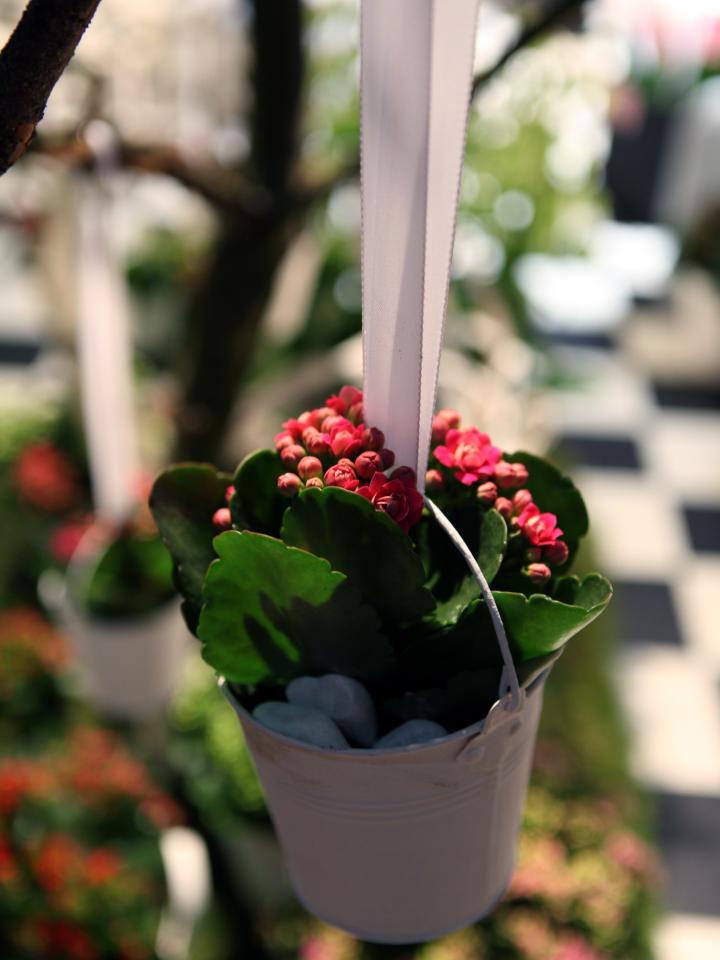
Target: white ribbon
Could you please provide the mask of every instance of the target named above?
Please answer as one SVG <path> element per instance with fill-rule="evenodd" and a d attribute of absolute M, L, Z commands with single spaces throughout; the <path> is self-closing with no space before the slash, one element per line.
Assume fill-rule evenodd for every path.
<path fill-rule="evenodd" d="M 399 464 L 415 466 L 421 491 L 424 487 L 447 295 L 473 67 L 478 0 L 362 0 L 361 54 L 362 230 L 364 401 L 366 422 L 383 429 Z"/>
<path fill-rule="evenodd" d="M 122 522 L 136 501 L 139 461 L 132 382 L 132 363 L 129 310 L 124 282 L 108 234 L 109 199 L 101 176 L 83 174 L 77 184 L 77 343 L 83 416 L 95 511 L 102 519 Z"/>

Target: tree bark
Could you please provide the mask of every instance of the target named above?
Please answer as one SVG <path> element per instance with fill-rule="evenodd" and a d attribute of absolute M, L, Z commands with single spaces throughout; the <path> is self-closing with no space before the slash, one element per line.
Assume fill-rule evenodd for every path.
<path fill-rule="evenodd" d="M 295 180 L 301 110 L 304 67 L 301 0 L 252 0 L 252 36 L 254 44 L 252 139 L 250 164 L 254 179 L 267 199 L 267 209 L 225 219 L 205 280 L 195 297 L 190 309 L 190 337 L 185 375 L 184 405 L 176 454 L 181 459 L 217 461 L 233 406 L 252 355 L 277 268 L 293 236 L 298 232 L 306 206 Z"/>
<path fill-rule="evenodd" d="M 30 0 L 17 26 L 0 54 L 0 176 L 24 153 L 43 114 L 51 92 L 72 57 L 83 34 L 98 7 L 100 0 Z"/>

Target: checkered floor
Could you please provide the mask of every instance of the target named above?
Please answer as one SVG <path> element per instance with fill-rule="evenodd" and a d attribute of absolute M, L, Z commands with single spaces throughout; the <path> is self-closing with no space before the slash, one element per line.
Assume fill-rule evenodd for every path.
<path fill-rule="evenodd" d="M 667 916 L 657 932 L 657 960 L 716 960 L 720 955 L 720 603 L 720 348 L 714 353 L 714 380 L 708 351 L 718 346 L 706 338 L 695 345 L 701 377 L 691 378 L 685 317 L 666 308 L 638 311 L 618 340 L 557 347 L 557 357 L 566 372 L 574 373 L 582 387 L 558 395 L 556 414 L 561 427 L 560 448 L 575 465 L 574 474 L 588 502 L 601 569 L 615 582 L 614 612 L 620 636 L 615 676 L 631 735 L 632 769 L 656 800 L 657 833 L 667 872 Z M 671 341 L 673 326 L 684 365 L 676 371 L 663 353 L 662 368 L 656 361 L 656 332 Z M 720 305 L 715 298 L 716 335 L 720 335 Z M 715 294 L 703 287 L 703 304 Z"/>

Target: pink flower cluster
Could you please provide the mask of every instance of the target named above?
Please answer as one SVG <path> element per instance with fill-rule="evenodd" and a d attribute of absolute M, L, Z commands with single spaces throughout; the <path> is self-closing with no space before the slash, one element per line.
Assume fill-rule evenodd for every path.
<path fill-rule="evenodd" d="M 275 446 L 287 471 L 278 478 L 278 490 L 290 499 L 304 488 L 340 487 L 357 493 L 370 501 L 377 510 L 386 513 L 406 532 L 421 518 L 424 499 L 417 489 L 415 473 L 408 467 L 401 466 L 389 473 L 395 462 L 395 454 L 385 447 L 385 437 L 381 430 L 363 424 L 363 394 L 353 386 L 345 386 L 335 395 L 329 397 L 323 407 L 304 412 L 297 418 L 286 421 L 281 432 L 275 436 Z"/>
<path fill-rule="evenodd" d="M 486 507 L 496 509 L 506 520 L 511 534 L 518 532 L 526 542 L 523 572 L 533 583 L 540 585 L 548 581 L 552 575 L 551 566 L 561 566 L 567 561 L 569 553 L 567 544 L 561 540 L 563 532 L 557 525 L 557 518 L 553 513 L 544 512 L 534 503 L 531 492 L 522 486 L 529 480 L 528 469 L 521 463 L 512 463 L 502 459 L 502 451 L 492 443 L 490 437 L 473 426 L 460 430 L 460 416 L 455 410 L 438 411 L 433 420 L 432 430 L 433 456 L 439 466 L 429 469 L 426 476 L 427 491 L 436 492 L 444 490 L 456 480 L 465 488 L 475 487 L 475 496 Z"/>

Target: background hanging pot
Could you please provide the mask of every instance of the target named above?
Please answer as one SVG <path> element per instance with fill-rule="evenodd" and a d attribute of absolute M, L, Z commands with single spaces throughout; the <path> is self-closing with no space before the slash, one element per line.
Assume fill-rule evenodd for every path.
<path fill-rule="evenodd" d="M 223 691 L 238 715 L 258 772 L 298 897 L 315 915 L 363 939 L 387 943 L 410 943 L 432 939 L 475 921 L 487 914 L 503 895 L 511 878 L 547 671 L 521 692 L 516 710 L 509 695 L 496 703 L 485 721 L 429 744 L 401 749 L 336 751 L 322 750 L 277 734 L 254 721 L 224 682 Z"/>
<path fill-rule="evenodd" d="M 40 586 L 41 599 L 66 629 L 88 700 L 105 716 L 135 721 L 151 719 L 165 708 L 179 680 L 188 646 L 189 635 L 175 597 L 167 564 L 154 565 L 155 558 L 165 560 L 162 546 L 157 538 L 124 532 L 110 539 L 92 527 L 75 552 L 64 577 L 55 571 L 43 576 Z"/>

